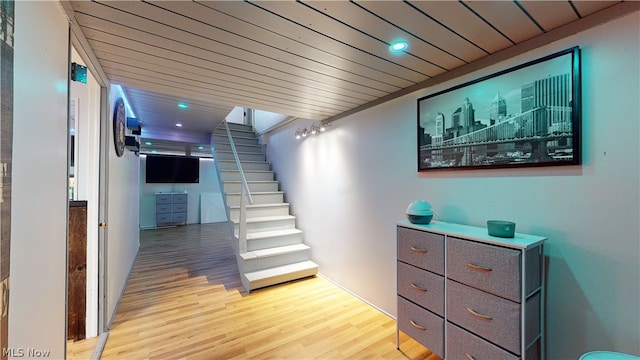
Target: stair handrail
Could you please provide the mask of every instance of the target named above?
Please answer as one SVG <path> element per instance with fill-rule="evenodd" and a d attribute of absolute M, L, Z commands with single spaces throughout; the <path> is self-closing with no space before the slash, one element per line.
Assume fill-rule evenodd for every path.
<path fill-rule="evenodd" d="M 239 226 L 239 253 L 243 253 L 247 251 L 246 226 L 246 208 L 247 204 L 253 204 L 253 200 L 251 194 L 236 148 L 230 129 L 226 120 L 223 121 L 232 152 L 240 175 L 241 185 L 240 203 Z"/>

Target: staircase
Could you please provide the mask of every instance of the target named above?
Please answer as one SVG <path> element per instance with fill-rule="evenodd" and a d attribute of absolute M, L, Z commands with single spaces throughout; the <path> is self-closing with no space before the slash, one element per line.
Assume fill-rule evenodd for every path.
<path fill-rule="evenodd" d="M 214 131 L 213 136 L 214 149 L 226 198 L 229 218 L 234 223 L 235 247 L 240 275 L 244 288 L 248 291 L 293 280 L 316 275 L 319 266 L 310 260 L 310 247 L 302 242 L 302 231 L 295 228 L 295 217 L 290 215 L 289 204 L 284 202 L 284 193 L 278 190 L 278 182 L 274 180 L 274 175 L 263 151 L 250 125 L 228 123 L 236 149 L 253 202 L 246 206 L 246 251 L 242 251 L 240 225 L 242 180 L 224 124 Z"/>

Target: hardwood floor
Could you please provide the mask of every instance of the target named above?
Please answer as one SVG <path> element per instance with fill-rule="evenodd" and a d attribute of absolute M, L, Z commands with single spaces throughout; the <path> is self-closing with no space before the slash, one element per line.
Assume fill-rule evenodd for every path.
<path fill-rule="evenodd" d="M 76 341 L 70 340 L 67 341 L 67 353 L 66 360 L 85 360 L 90 359 L 93 353 L 98 342 L 98 336 L 93 338 L 80 340 Z"/>
<path fill-rule="evenodd" d="M 395 348 L 395 321 L 321 277 L 309 278 L 246 293 L 242 288 L 231 244 L 230 230 L 226 224 L 217 223 L 142 231 L 140 250 L 103 352 L 102 359 L 420 359 L 436 360 L 436 356 L 401 333 L 402 353 Z"/>

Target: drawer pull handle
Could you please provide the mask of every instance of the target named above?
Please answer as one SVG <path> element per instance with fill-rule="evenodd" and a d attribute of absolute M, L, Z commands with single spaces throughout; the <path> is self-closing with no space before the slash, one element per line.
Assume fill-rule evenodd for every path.
<path fill-rule="evenodd" d="M 411 325 L 418 329 L 422 330 L 426 330 L 426 327 L 422 326 L 418 324 L 412 320 L 410 320 Z"/>
<path fill-rule="evenodd" d="M 467 353 L 465 353 L 465 357 L 469 360 L 475 360 L 475 358 L 469 354 Z"/>
<path fill-rule="evenodd" d="M 420 291 L 427 292 L 428 290 L 419 286 L 414 283 L 411 283 L 410 286 L 415 289 Z"/>
<path fill-rule="evenodd" d="M 427 253 L 429 251 L 427 250 L 426 250 L 412 246 L 411 245 L 410 249 L 415 252 L 423 253 Z"/>
<path fill-rule="evenodd" d="M 467 307 L 466 310 L 473 315 L 482 319 L 487 320 L 493 320 L 493 318 L 489 316 L 481 314 L 472 309 Z"/>
<path fill-rule="evenodd" d="M 473 269 L 482 271 L 491 272 L 492 270 L 493 269 L 485 267 L 477 265 L 476 265 L 472 263 L 467 263 L 466 265 L 471 268 Z"/>

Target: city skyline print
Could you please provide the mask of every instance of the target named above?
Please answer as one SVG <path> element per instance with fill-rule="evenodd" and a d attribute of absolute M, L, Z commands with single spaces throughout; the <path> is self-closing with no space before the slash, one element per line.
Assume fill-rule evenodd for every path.
<path fill-rule="evenodd" d="M 517 167 L 536 166 L 573 165 L 580 164 L 580 88 L 580 49 L 575 47 L 418 99 L 417 143 L 418 147 L 418 171 L 441 169 Z"/>

